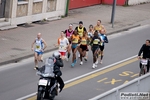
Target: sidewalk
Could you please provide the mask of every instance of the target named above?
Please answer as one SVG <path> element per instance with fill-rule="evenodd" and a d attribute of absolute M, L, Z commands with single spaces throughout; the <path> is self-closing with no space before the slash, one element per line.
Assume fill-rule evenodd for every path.
<path fill-rule="evenodd" d="M 150 10 L 149 12 L 150 6 L 150 2 L 149 4 L 145 4 L 127 7 L 117 6 L 116 9 L 115 19 L 114 28 L 112 28 L 112 24 L 110 24 L 112 8 L 112 6 L 108 5 L 99 5 L 83 8 L 71 10 L 69 12 L 69 16 L 61 19 L 62 20 L 51 21 L 49 22 L 33 23 L 30 25 L 23 26 L 18 26 L 18 28 L 9 30 L 1 31 L 0 32 L 0 47 L 1 45 L 0 52 L 0 65 L 17 62 L 28 57 L 29 57 L 33 56 L 33 52 L 31 50 L 31 44 L 36 37 L 37 33 L 41 32 L 42 34 L 42 38 L 47 42 L 48 46 L 45 52 L 47 52 L 57 49 L 52 45 L 57 42 L 57 39 L 59 36 L 60 31 L 64 30 L 68 28 L 69 23 L 73 23 L 74 24 L 74 28 L 77 26 L 79 21 L 82 20 L 84 24 L 84 25 L 87 29 L 90 24 L 96 25 L 97 20 L 100 19 L 107 30 L 107 34 L 110 34 L 126 30 L 130 28 L 136 27 L 140 25 L 150 24 Z"/>

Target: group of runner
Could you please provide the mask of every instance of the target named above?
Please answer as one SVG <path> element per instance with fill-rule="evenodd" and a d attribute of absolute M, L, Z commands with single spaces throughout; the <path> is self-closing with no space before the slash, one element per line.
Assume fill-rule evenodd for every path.
<path fill-rule="evenodd" d="M 84 64 L 83 63 L 83 58 L 86 62 L 88 58 L 88 52 L 91 48 L 93 55 L 93 64 L 92 68 L 96 68 L 99 61 L 102 63 L 104 46 L 106 45 L 104 44 L 109 42 L 108 41 L 106 34 L 106 30 L 104 26 L 102 25 L 101 24 L 101 20 L 98 20 L 96 26 L 90 25 L 88 31 L 87 30 L 83 25 L 83 23 L 84 22 L 80 21 L 78 26 L 74 29 L 73 28 L 73 24 L 69 24 L 69 28 L 64 31 L 61 31 L 60 36 L 58 39 L 58 43 L 54 45 L 59 47 L 59 51 L 61 55 L 62 59 L 66 59 L 68 61 L 69 57 L 70 59 L 71 52 L 72 50 L 72 61 L 71 66 L 74 67 L 77 61 L 77 52 L 79 53 L 78 57 L 80 58 L 80 65 Z M 34 41 L 31 46 L 32 51 L 34 51 L 35 65 L 35 70 L 37 66 L 38 68 L 38 63 L 39 61 L 43 62 L 43 58 L 42 55 L 44 51 L 47 46 L 47 45 L 44 39 L 41 38 L 41 33 L 39 33 L 38 32 L 37 37 Z M 35 49 L 33 48 L 34 46 L 35 43 Z"/>
<path fill-rule="evenodd" d="M 66 59 L 68 62 L 68 58 L 69 60 L 71 53 L 71 49 L 72 51 L 72 61 L 71 66 L 74 67 L 77 61 L 77 57 L 76 56 L 78 51 L 79 53 L 78 57 L 80 58 L 80 65 L 84 64 L 83 63 L 83 58 L 86 62 L 88 58 L 88 52 L 91 47 L 93 54 L 93 64 L 92 68 L 96 68 L 99 61 L 100 60 L 100 63 L 102 63 L 103 56 L 104 44 L 104 43 L 108 43 L 108 40 L 106 34 L 106 30 L 102 24 L 101 26 L 101 20 L 98 20 L 97 23 L 98 24 L 94 27 L 93 25 L 89 25 L 89 29 L 87 32 L 87 29 L 83 26 L 83 22 L 81 21 L 80 21 L 78 26 L 73 30 L 73 24 L 69 24 L 69 28 L 64 31 L 61 31 L 60 36 L 60 38 L 58 38 L 58 43 L 54 46 L 59 46 L 59 52 L 61 53 L 62 59 Z M 99 59 L 97 58 L 101 58 Z"/>

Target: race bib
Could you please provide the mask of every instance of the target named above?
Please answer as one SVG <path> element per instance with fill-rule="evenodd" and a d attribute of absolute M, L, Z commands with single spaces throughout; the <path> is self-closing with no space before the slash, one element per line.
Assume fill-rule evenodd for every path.
<path fill-rule="evenodd" d="M 36 49 L 39 49 L 40 47 L 41 46 L 36 46 Z"/>
<path fill-rule="evenodd" d="M 59 50 L 66 50 L 66 47 L 64 46 L 59 46 Z"/>
<path fill-rule="evenodd" d="M 98 44 L 99 41 L 98 40 L 94 40 L 93 43 L 94 44 Z"/>
<path fill-rule="evenodd" d="M 81 41 L 82 46 L 83 45 L 86 45 L 87 44 L 86 39 L 85 41 Z"/>
<path fill-rule="evenodd" d="M 74 39 L 76 40 L 73 40 L 73 43 L 78 43 L 78 39 Z"/>

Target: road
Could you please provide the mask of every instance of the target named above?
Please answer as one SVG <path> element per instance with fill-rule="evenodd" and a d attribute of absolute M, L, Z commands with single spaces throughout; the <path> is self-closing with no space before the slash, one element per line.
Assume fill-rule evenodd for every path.
<path fill-rule="evenodd" d="M 74 78 L 81 76 L 88 73 L 92 74 L 90 75 L 86 75 L 86 76 L 67 84 L 66 85 L 64 90 L 59 95 L 55 100 L 87 100 L 102 93 L 115 87 L 125 83 L 133 79 L 134 78 L 138 77 L 137 74 L 139 71 L 138 64 L 138 60 L 134 57 L 138 52 L 140 48 L 147 38 L 148 39 L 150 36 L 149 32 L 150 30 L 150 26 L 146 25 L 141 27 L 129 30 L 130 31 L 123 32 L 109 36 L 108 35 L 109 40 L 109 44 L 106 44 L 103 64 L 99 64 L 97 68 L 96 69 L 92 69 L 92 56 L 90 52 L 88 62 L 85 63 L 81 66 L 78 61 L 75 67 L 73 68 L 70 67 L 70 60 L 69 62 L 65 62 L 65 66 L 62 70 L 63 74 L 63 78 L 65 82 Z M 29 58 L 18 63 L 6 65 L 0 67 L 0 100 L 15 100 L 22 97 L 26 96 L 30 96 L 30 94 L 35 93 L 37 90 L 37 82 L 39 77 L 35 74 L 35 70 L 33 70 L 34 65 L 33 60 L 33 58 Z M 26 100 L 35 100 L 35 96 L 33 94 L 33 96 L 26 98 Z M 52 52 L 51 52 L 49 53 L 44 55 L 44 59 L 52 54 Z M 132 59 L 128 60 L 124 60 L 131 57 L 133 57 Z M 99 70 L 102 68 L 106 68 L 107 66 L 107 69 Z M 118 64 L 121 60 L 121 62 L 118 66 L 117 62 Z M 91 72 L 96 71 L 93 73 Z"/>

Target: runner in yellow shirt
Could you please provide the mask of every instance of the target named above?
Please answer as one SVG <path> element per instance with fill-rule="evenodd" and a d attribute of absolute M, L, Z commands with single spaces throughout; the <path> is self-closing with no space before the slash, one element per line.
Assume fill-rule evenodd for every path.
<path fill-rule="evenodd" d="M 88 49 L 88 41 L 90 41 L 90 40 L 87 35 L 87 32 L 84 31 L 83 35 L 80 39 L 80 45 L 79 49 L 80 55 L 80 61 L 81 59 L 80 65 L 84 64 L 83 63 L 82 58 L 86 56 L 86 52 Z M 86 61 L 88 60 L 85 58 L 83 58 L 87 60 L 84 61 Z"/>
<path fill-rule="evenodd" d="M 84 36 L 83 35 L 83 32 L 86 31 L 87 31 L 85 27 L 83 26 L 83 22 L 81 20 L 79 23 L 79 27 L 78 25 L 75 29 L 75 31 L 76 29 L 80 37 Z"/>
<path fill-rule="evenodd" d="M 73 68 L 76 62 L 76 54 L 78 47 L 80 37 L 79 36 L 77 32 L 77 31 L 76 29 L 70 39 L 72 44 L 71 46 L 72 50 L 73 57 L 72 58 L 72 63 L 71 65 Z"/>
<path fill-rule="evenodd" d="M 85 27 L 83 26 L 83 22 L 81 21 L 79 21 L 79 25 L 74 29 L 77 30 L 78 34 L 80 37 L 80 39 L 83 35 L 84 30 L 86 32 L 87 31 Z M 79 51 L 79 46 L 78 48 L 78 53 Z M 80 54 L 77 56 L 80 57 Z"/>
<path fill-rule="evenodd" d="M 101 24 L 101 20 L 99 20 L 98 19 L 97 24 L 94 28 L 94 32 L 95 31 L 97 30 L 100 34 L 100 32 L 102 29 L 105 31 L 106 34 L 106 30 L 105 27 Z"/>

